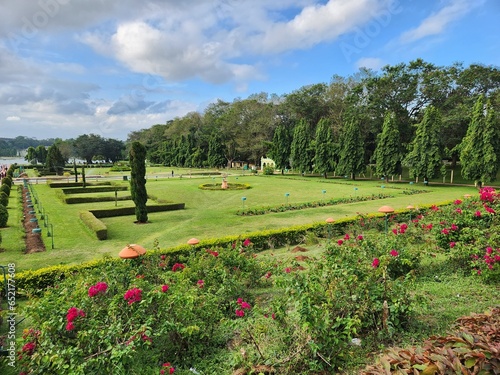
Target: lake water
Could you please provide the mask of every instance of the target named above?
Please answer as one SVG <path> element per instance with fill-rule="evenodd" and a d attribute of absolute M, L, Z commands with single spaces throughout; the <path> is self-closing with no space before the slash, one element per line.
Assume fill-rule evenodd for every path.
<path fill-rule="evenodd" d="M 0 157 L 0 163 L 1 165 L 6 164 L 12 164 L 16 163 L 20 165 L 27 164 L 29 163 L 22 157 Z"/>

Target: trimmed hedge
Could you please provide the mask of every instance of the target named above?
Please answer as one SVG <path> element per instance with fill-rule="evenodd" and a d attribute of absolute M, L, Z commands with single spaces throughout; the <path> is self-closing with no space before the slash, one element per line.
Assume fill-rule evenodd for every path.
<path fill-rule="evenodd" d="M 96 237 L 100 240 L 107 240 L 107 227 L 102 221 L 95 217 L 93 213 L 88 211 L 81 211 L 80 214 L 80 218 L 85 225 L 96 234 Z"/>
<path fill-rule="evenodd" d="M 50 188 L 64 188 L 79 187 L 83 187 L 83 182 L 49 182 L 48 184 Z M 107 181 L 103 181 L 103 182 L 90 183 L 86 183 L 86 186 L 100 186 L 111 185 L 111 182 Z"/>
<path fill-rule="evenodd" d="M 64 202 L 67 204 L 75 204 L 88 203 L 103 202 L 116 201 L 114 200 L 121 201 L 130 200 L 132 199 L 130 195 L 126 195 L 128 196 L 117 197 L 117 198 L 109 196 L 105 197 L 64 197 Z"/>
<path fill-rule="evenodd" d="M 67 195 L 76 194 L 90 193 L 105 192 L 126 191 L 128 190 L 128 186 L 94 186 L 96 187 L 77 188 L 79 187 L 74 188 L 62 189 L 62 192 Z"/>
<path fill-rule="evenodd" d="M 330 234 L 334 236 L 343 235 L 348 226 L 360 218 L 353 217 L 338 220 L 331 224 L 323 223 L 316 223 L 277 230 L 271 230 L 260 232 L 247 233 L 239 236 L 228 236 L 221 238 L 205 240 L 194 246 L 185 244 L 162 250 L 149 250 L 144 256 L 149 257 L 157 257 L 161 255 L 168 255 L 170 263 L 176 263 L 180 257 L 188 255 L 193 251 L 202 251 L 208 248 L 220 246 L 221 247 L 229 246 L 243 238 L 250 238 L 257 252 L 279 246 L 299 244 L 307 233 L 313 233 L 319 237 L 326 237 L 330 225 Z M 18 290 L 29 294 L 40 295 L 47 289 L 66 277 L 87 269 L 93 269 L 110 262 L 116 262 L 123 261 L 119 258 L 114 258 L 106 257 L 106 258 L 77 265 L 61 265 L 44 268 L 33 271 L 23 271 L 16 274 L 16 283 Z M 403 209 L 395 211 L 393 217 L 405 220 L 410 210 Z M 382 219 L 386 215 L 378 213 L 374 213 L 364 217 L 378 218 Z M 424 214 L 432 205 L 421 205 L 418 210 Z M 447 201 L 436 204 L 436 206 L 450 205 L 454 201 Z M 3 280 L 0 280 L 2 287 Z"/>
<path fill-rule="evenodd" d="M 131 215 L 135 215 L 135 207 L 130 207 L 112 208 L 104 209 L 100 209 L 90 210 L 91 213 L 97 218 L 111 217 Z M 148 213 L 170 211 L 184 209 L 185 207 L 185 203 L 176 203 L 174 204 L 163 204 L 159 205 L 147 206 Z"/>

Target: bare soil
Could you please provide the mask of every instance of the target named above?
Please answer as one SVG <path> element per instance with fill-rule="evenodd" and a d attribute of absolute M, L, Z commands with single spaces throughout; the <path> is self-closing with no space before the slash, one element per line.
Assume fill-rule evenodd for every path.
<path fill-rule="evenodd" d="M 36 215 L 36 211 L 35 207 L 27 207 L 31 205 L 35 206 L 34 202 L 28 202 L 28 199 L 30 199 L 29 193 L 29 189 L 23 186 L 23 224 L 25 232 L 25 254 L 45 251 L 46 249 L 42 239 L 42 233 L 33 233 L 32 229 L 39 227 L 39 223 L 30 221 L 30 219 L 35 218 L 42 219 Z M 31 214 L 30 211 L 35 211 L 35 214 Z"/>

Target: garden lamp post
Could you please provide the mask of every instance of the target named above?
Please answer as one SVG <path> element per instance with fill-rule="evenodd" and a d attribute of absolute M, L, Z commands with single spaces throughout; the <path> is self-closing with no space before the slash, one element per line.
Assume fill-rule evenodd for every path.
<path fill-rule="evenodd" d="M 330 217 L 326 219 L 327 227 L 328 238 L 328 242 L 330 241 L 331 237 L 331 226 L 334 221 L 334 219 Z"/>
<path fill-rule="evenodd" d="M 354 195 L 357 196 L 357 193 L 358 187 L 354 187 Z"/>
<path fill-rule="evenodd" d="M 50 232 L 47 234 L 50 235 L 51 239 L 51 249 L 54 249 L 54 235 L 53 224 L 50 224 Z"/>
<path fill-rule="evenodd" d="M 388 229 L 388 214 L 394 212 L 394 208 L 393 208 L 389 206 L 383 206 L 379 208 L 378 211 L 385 214 L 385 232 L 387 235 Z"/>
<path fill-rule="evenodd" d="M 414 208 L 414 206 L 413 205 L 409 205 L 406 207 L 409 211 L 409 220 L 411 223 L 412 219 L 412 211 Z"/>
<path fill-rule="evenodd" d="M 288 200 L 290 193 L 286 192 L 288 193 L 285 193 L 286 201 L 287 206 L 288 204 Z"/>
<path fill-rule="evenodd" d="M 245 205 L 246 197 L 241 197 L 242 202 L 242 206 L 243 210 L 245 209 Z"/>
<path fill-rule="evenodd" d="M 324 199 L 326 192 L 326 190 L 322 190 L 323 198 Z"/>

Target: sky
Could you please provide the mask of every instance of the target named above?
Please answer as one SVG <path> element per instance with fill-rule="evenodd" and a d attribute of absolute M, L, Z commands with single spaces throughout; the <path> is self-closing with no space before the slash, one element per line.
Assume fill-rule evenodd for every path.
<path fill-rule="evenodd" d="M 409 62 L 418 58 L 438 66 L 449 66 L 455 62 L 500 66 L 500 0 L 150 0 L 0 0 L 0 138 L 23 136 L 39 139 L 54 138 L 66 139 L 92 133 L 107 138 L 126 140 L 129 133 L 168 121 L 194 111 L 203 112 L 208 105 L 220 99 L 228 102 L 261 92 L 283 95 L 310 84 L 329 83 L 333 75 L 350 76 L 364 66 L 378 72 L 383 66 Z"/>

